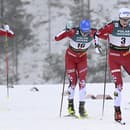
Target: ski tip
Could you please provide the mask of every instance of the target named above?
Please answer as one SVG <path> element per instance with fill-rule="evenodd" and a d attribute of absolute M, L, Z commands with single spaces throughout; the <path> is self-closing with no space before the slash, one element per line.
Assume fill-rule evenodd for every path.
<path fill-rule="evenodd" d="M 74 118 L 79 119 L 78 115 L 73 115 L 67 114 L 69 115 L 64 115 L 64 117 Z"/>
<path fill-rule="evenodd" d="M 84 117 L 77 115 L 64 115 L 64 117 L 69 117 L 79 119 L 88 119 L 88 116 L 84 116 Z"/>
<path fill-rule="evenodd" d="M 125 125 L 126 123 L 122 121 L 115 121 L 118 123 L 122 125 Z"/>
<path fill-rule="evenodd" d="M 127 123 L 123 122 L 122 121 L 122 125 L 125 125 Z"/>

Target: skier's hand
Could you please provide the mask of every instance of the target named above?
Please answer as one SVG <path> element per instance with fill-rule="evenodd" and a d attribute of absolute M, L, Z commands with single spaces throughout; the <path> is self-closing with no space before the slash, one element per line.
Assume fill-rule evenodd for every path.
<path fill-rule="evenodd" d="M 66 25 L 66 31 L 67 31 L 71 30 L 74 26 L 72 21 L 68 21 Z"/>
<path fill-rule="evenodd" d="M 95 45 L 96 53 L 100 54 L 104 54 L 102 52 L 102 50 L 99 40 L 98 36 L 95 35 L 94 40 L 95 38 Z"/>
<path fill-rule="evenodd" d="M 10 31 L 10 28 L 8 24 L 4 24 L 3 27 L 3 29 L 7 32 L 12 33 L 10 34 L 14 35 L 14 33 L 11 29 Z"/>
<path fill-rule="evenodd" d="M 95 44 L 95 48 L 101 48 L 101 45 L 97 44 Z"/>
<path fill-rule="evenodd" d="M 4 24 L 3 27 L 5 31 L 10 31 L 10 28 L 8 24 Z"/>
<path fill-rule="evenodd" d="M 99 44 L 95 44 L 96 53 L 101 54 L 102 54 L 102 49 L 100 45 Z"/>

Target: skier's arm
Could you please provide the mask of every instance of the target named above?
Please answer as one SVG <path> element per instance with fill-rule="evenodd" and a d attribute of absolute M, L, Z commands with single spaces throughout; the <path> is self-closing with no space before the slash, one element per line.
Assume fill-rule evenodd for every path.
<path fill-rule="evenodd" d="M 106 40 L 108 39 L 108 35 L 111 34 L 114 28 L 114 25 L 112 21 L 111 23 L 110 23 L 106 25 L 102 28 L 97 31 L 95 35 L 95 44 L 96 52 L 97 52 L 100 53 L 98 52 L 102 53 L 102 49 L 99 43 L 99 38 Z"/>
<path fill-rule="evenodd" d="M 106 40 L 108 39 L 108 34 L 111 34 L 114 28 L 114 25 L 112 21 L 111 23 L 110 23 L 106 25 L 102 28 L 97 31 L 96 35 L 100 38 Z"/>
<path fill-rule="evenodd" d="M 8 24 L 6 24 L 4 25 L 4 29 L 7 33 L 8 38 L 9 37 L 13 37 L 14 35 L 14 33 L 10 28 Z"/>
<path fill-rule="evenodd" d="M 7 25 L 3 25 L 3 28 L 0 28 L 0 36 L 3 36 L 14 37 L 14 32 L 11 30 L 10 29 L 9 25 L 5 24 Z"/>
<path fill-rule="evenodd" d="M 59 41 L 67 37 L 72 37 L 75 33 L 75 29 L 72 29 L 68 30 L 64 30 L 55 36 L 55 40 L 58 41 Z"/>
<path fill-rule="evenodd" d="M 58 41 L 59 41 L 67 37 L 67 32 L 68 31 L 64 30 L 62 31 L 55 36 L 55 40 Z"/>

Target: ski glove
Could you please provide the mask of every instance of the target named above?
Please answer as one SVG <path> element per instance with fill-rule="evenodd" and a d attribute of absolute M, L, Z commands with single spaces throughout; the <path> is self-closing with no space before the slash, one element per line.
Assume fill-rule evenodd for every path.
<path fill-rule="evenodd" d="M 98 53 L 102 54 L 102 49 L 100 45 L 99 44 L 95 44 L 96 53 L 97 53 L 100 54 Z"/>
<path fill-rule="evenodd" d="M 9 25 L 5 24 L 6 25 L 3 25 L 4 30 L 6 31 L 10 31 L 10 29 Z"/>
<path fill-rule="evenodd" d="M 9 25 L 5 24 L 4 23 L 3 28 L 4 30 L 12 34 L 13 34 L 15 33 L 11 30 L 10 29 Z"/>
<path fill-rule="evenodd" d="M 74 26 L 72 21 L 68 21 L 66 25 L 66 31 L 68 31 L 74 27 Z"/>
<path fill-rule="evenodd" d="M 94 36 L 95 44 L 96 53 L 100 54 L 98 53 L 102 54 L 102 49 L 100 44 L 99 43 L 99 39 L 97 35 Z"/>

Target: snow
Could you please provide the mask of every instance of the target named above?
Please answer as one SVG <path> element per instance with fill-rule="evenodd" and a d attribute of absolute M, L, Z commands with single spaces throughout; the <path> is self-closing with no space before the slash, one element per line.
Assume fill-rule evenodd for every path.
<path fill-rule="evenodd" d="M 0 130 L 97 130 L 95 129 L 102 130 L 129 130 L 130 128 L 130 122 L 129 118 L 130 112 L 130 99 L 129 101 L 130 84 L 125 82 L 124 87 L 124 88 L 122 92 L 122 112 L 123 118 L 126 122 L 126 126 L 121 126 L 121 125 L 114 122 L 113 117 L 113 100 L 105 100 L 104 115 L 102 119 L 102 99 L 86 99 L 86 106 L 85 106 L 87 110 L 89 115 L 89 119 L 80 119 L 82 120 L 67 118 L 63 117 L 63 115 L 67 114 L 67 96 L 64 96 L 62 114 L 60 119 L 59 115 L 62 89 L 63 84 L 58 84 L 46 85 L 48 84 L 40 85 L 19 85 L 9 89 L 9 97 L 7 97 L 7 90 L 6 86 L 0 86 Z M 103 89 L 104 85 L 103 83 L 99 84 L 97 83 L 93 83 L 95 84 L 87 84 L 87 94 L 92 94 L 94 95 L 103 94 Z M 106 94 L 113 96 L 114 84 L 110 83 L 106 85 Z M 75 97 L 75 108 L 78 113 L 78 88 L 77 86 Z M 32 87 L 35 87 L 39 89 L 39 91 L 33 91 Z M 66 90 L 67 89 L 67 85 L 66 84 L 65 89 Z"/>

